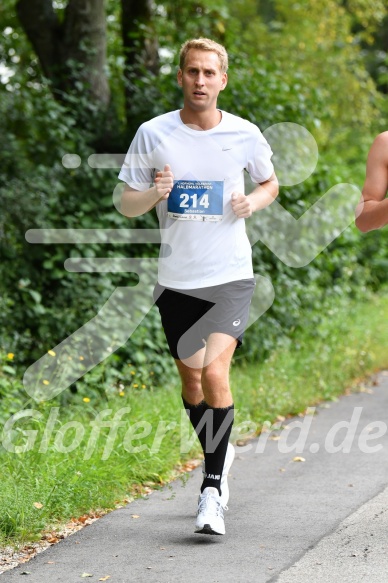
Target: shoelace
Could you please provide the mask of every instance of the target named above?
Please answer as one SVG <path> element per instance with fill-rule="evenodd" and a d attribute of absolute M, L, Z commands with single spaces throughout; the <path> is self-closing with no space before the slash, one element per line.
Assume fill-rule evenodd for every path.
<path fill-rule="evenodd" d="M 205 511 L 210 514 L 214 514 L 214 515 L 223 517 L 223 508 L 221 504 L 211 492 L 207 492 L 205 496 L 201 495 L 199 504 L 198 509 L 198 514 L 199 514 Z"/>

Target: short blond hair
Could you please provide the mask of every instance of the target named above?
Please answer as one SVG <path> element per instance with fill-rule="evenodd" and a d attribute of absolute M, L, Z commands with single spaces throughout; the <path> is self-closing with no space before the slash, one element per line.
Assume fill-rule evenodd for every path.
<path fill-rule="evenodd" d="M 181 70 L 183 70 L 185 60 L 189 50 L 192 49 L 215 52 L 219 56 L 220 68 L 222 73 L 226 73 L 228 68 L 228 55 L 226 49 L 220 44 L 210 39 L 206 38 L 200 38 L 196 39 L 192 39 L 185 42 L 181 47 L 179 57 L 179 65 Z"/>

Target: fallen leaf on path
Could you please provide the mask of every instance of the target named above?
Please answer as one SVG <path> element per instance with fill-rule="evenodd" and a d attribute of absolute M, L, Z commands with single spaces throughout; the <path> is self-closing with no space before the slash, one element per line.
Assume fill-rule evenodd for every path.
<path fill-rule="evenodd" d="M 92 577 L 93 577 L 93 574 L 85 573 L 84 572 L 81 576 L 81 578 Z"/>
<path fill-rule="evenodd" d="M 135 519 L 140 518 L 140 515 L 132 514 L 131 517 Z"/>
<path fill-rule="evenodd" d="M 247 440 L 243 440 L 241 439 L 236 441 L 236 445 L 239 447 L 242 447 L 246 445 L 247 444 Z"/>
<path fill-rule="evenodd" d="M 108 575 L 107 576 L 100 578 L 99 581 L 106 581 L 110 578 L 112 577 Z"/>
<path fill-rule="evenodd" d="M 188 472 L 192 471 L 198 467 L 202 462 L 202 460 L 190 460 L 183 464 L 182 463 L 181 470 L 184 472 Z"/>
<path fill-rule="evenodd" d="M 293 461 L 296 462 L 304 462 L 306 461 L 305 458 L 298 456 L 297 456 L 293 458 Z"/>

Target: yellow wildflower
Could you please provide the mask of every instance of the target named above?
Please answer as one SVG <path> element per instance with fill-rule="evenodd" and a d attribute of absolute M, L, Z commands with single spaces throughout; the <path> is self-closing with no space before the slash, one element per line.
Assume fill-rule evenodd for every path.
<path fill-rule="evenodd" d="M 86 397 L 84 397 L 83 400 L 83 402 L 88 403 L 90 402 L 90 398 Z"/>
<path fill-rule="evenodd" d="M 80 355 L 79 360 L 83 361 L 85 359 L 83 358 L 85 357 L 81 356 Z"/>
<path fill-rule="evenodd" d="M 52 350 L 48 350 L 48 353 L 49 355 L 55 357 L 53 356 L 57 356 L 56 355 L 55 351 Z"/>
<path fill-rule="evenodd" d="M 43 380 L 43 384 L 45 385 L 49 385 L 49 381 L 47 380 Z"/>
<path fill-rule="evenodd" d="M 134 388 L 138 388 L 139 385 L 138 384 L 134 384 L 133 386 Z"/>
<path fill-rule="evenodd" d="M 14 356 L 15 356 L 13 352 L 12 354 L 11 352 L 7 354 L 7 357 L 9 360 L 13 360 Z"/>
<path fill-rule="evenodd" d="M 123 397 L 124 395 L 125 397 L 125 392 L 124 391 L 120 391 L 119 396 Z"/>

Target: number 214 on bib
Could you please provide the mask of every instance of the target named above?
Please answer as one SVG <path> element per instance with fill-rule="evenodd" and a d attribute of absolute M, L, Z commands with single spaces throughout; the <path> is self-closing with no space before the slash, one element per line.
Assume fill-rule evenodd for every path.
<path fill-rule="evenodd" d="M 179 220 L 222 221 L 223 209 L 223 181 L 207 181 L 179 180 L 174 182 L 174 185 L 168 199 L 168 204 L 167 208 L 169 217 Z"/>

